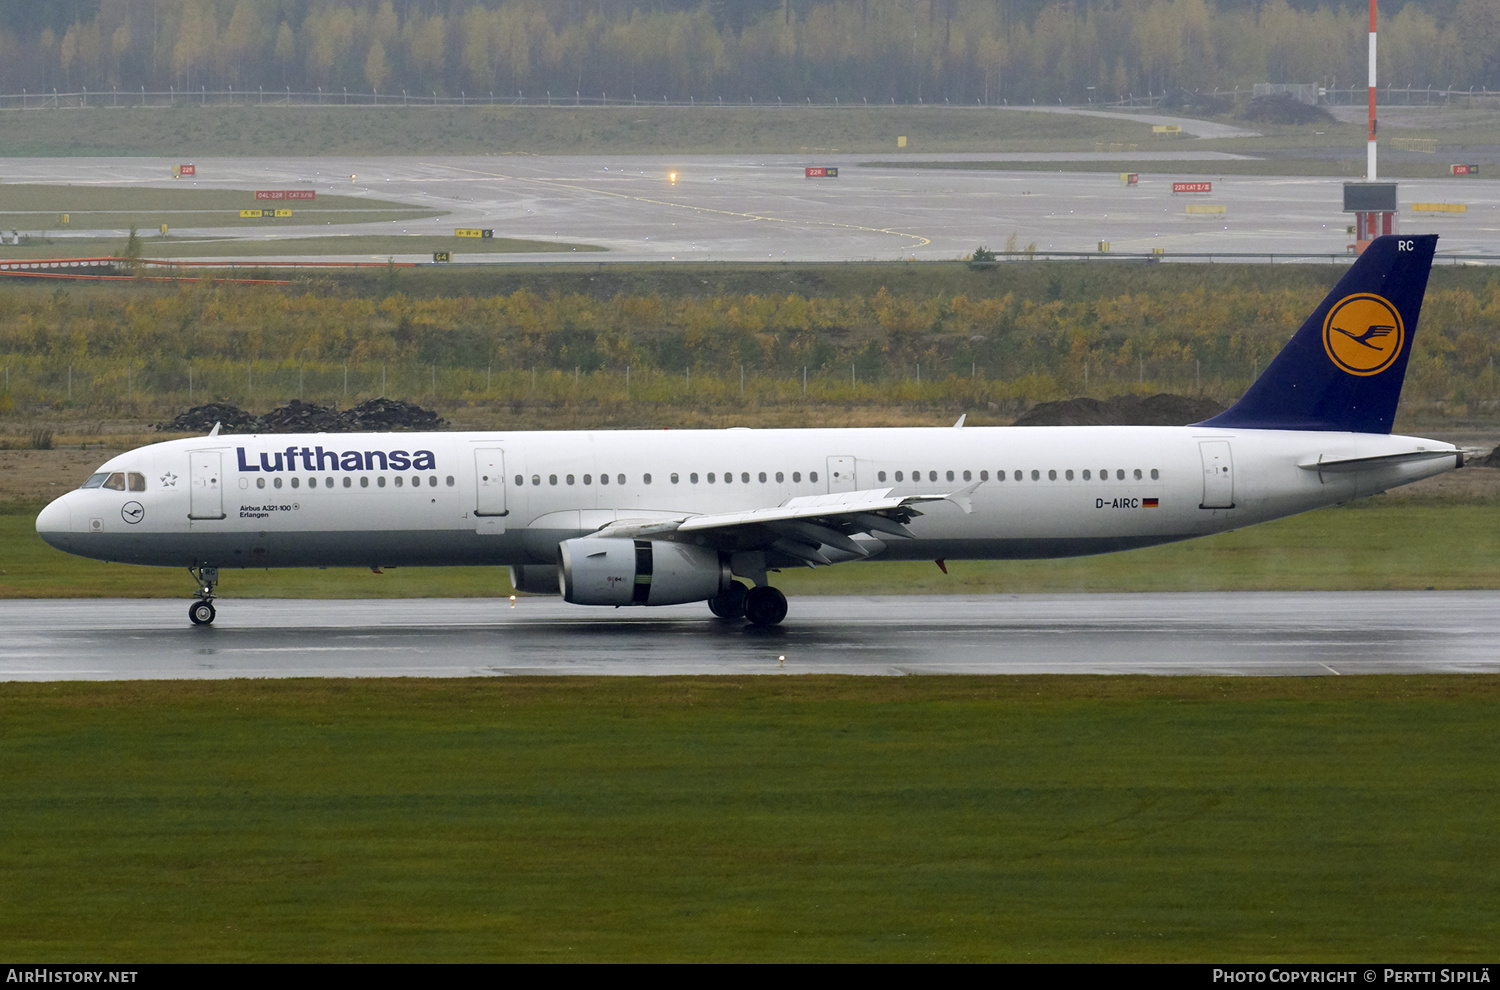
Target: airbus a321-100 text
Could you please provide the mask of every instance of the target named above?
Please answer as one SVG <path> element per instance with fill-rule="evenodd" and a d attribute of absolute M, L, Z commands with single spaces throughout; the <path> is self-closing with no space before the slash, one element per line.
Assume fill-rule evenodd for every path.
<path fill-rule="evenodd" d="M 1212 420 L 1185 427 L 935 428 L 684 431 L 414 433 L 206 436 L 153 444 L 116 457 L 38 515 L 38 534 L 60 550 L 101 560 L 189 568 L 198 583 L 190 620 L 212 623 L 216 585 L 225 569 L 347 566 L 508 565 L 517 590 L 556 594 L 580 605 L 647 606 L 706 601 L 714 614 L 767 627 L 783 621 L 788 602 L 769 580 L 781 568 L 860 561 L 1052 558 L 1126 550 L 1216 533 L 1345 501 L 1462 467 L 1463 453 L 1451 444 L 1390 434 L 1435 247 L 1435 235 L 1375 239 L 1241 399 Z"/>

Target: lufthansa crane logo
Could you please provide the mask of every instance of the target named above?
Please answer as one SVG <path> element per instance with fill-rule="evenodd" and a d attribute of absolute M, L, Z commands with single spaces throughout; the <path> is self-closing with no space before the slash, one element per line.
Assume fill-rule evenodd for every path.
<path fill-rule="evenodd" d="M 1404 324 L 1398 311 L 1389 301 L 1375 294 L 1363 293 L 1346 297 L 1333 306 L 1324 322 L 1322 339 L 1326 352 L 1335 365 L 1351 375 L 1370 376 L 1383 372 L 1393 364 L 1402 352 L 1405 338 Z"/>

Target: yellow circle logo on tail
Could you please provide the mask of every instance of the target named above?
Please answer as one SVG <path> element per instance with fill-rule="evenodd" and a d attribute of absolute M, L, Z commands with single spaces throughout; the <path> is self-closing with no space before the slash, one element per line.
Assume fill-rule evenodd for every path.
<path fill-rule="evenodd" d="M 1322 338 L 1325 350 L 1332 361 L 1345 372 L 1359 376 L 1369 376 L 1379 374 L 1391 366 L 1402 352 L 1405 338 L 1404 324 L 1396 308 L 1384 298 L 1374 294 L 1362 293 L 1346 297 L 1333 306 L 1324 322 Z"/>

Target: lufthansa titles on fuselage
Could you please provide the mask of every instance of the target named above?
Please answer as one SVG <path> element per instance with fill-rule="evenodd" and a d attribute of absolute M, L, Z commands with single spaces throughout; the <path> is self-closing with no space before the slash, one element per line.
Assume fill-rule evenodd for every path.
<path fill-rule="evenodd" d="M 435 470 L 435 454 L 429 450 L 408 451 L 404 450 L 360 450 L 341 451 L 326 449 L 322 446 L 308 447 L 289 446 L 280 451 L 258 452 L 258 463 L 250 463 L 245 447 L 237 447 L 238 468 L 242 472 L 322 471 Z"/>

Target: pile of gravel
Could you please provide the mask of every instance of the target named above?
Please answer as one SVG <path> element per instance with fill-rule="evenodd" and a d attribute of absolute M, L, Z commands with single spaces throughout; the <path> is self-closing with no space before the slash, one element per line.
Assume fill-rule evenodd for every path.
<path fill-rule="evenodd" d="M 368 401 L 348 410 L 340 411 L 321 405 L 294 400 L 259 417 L 226 403 L 214 403 L 192 408 L 168 422 L 155 424 L 154 429 L 163 432 L 208 433 L 216 423 L 221 424 L 221 433 L 315 433 L 380 432 L 402 430 L 437 430 L 446 426 L 446 421 L 435 413 L 414 404 L 382 398 Z"/>
<path fill-rule="evenodd" d="M 1300 125 L 1305 124 L 1334 123 L 1336 118 L 1324 108 L 1304 103 L 1288 93 L 1279 95 L 1255 97 L 1238 116 L 1243 120 L 1260 123 Z"/>
<path fill-rule="evenodd" d="M 1223 411 L 1223 407 L 1212 400 L 1164 393 L 1146 397 L 1130 394 L 1116 396 L 1102 401 L 1090 398 L 1078 398 L 1038 404 L 1021 416 L 1013 425 L 1018 426 L 1139 425 L 1166 426 L 1182 426 L 1202 421 Z"/>

